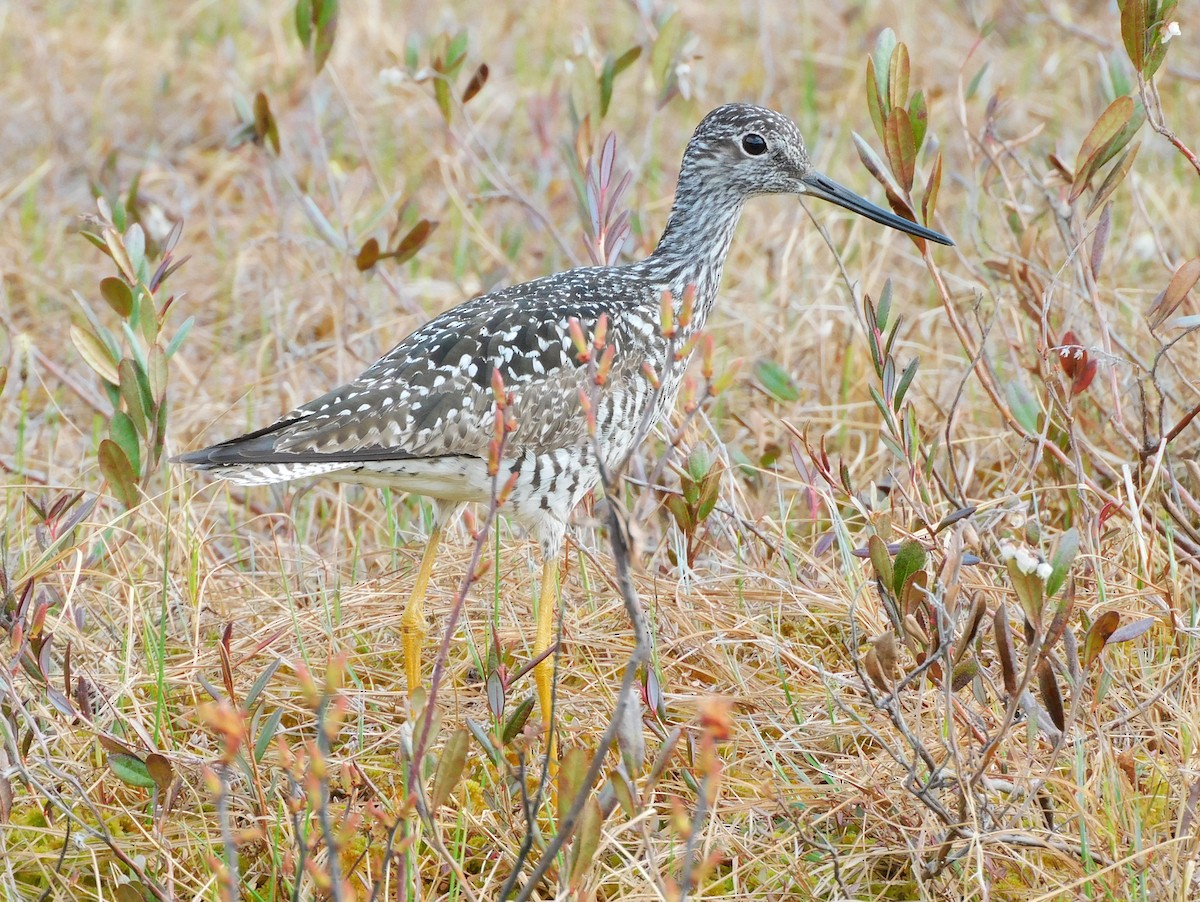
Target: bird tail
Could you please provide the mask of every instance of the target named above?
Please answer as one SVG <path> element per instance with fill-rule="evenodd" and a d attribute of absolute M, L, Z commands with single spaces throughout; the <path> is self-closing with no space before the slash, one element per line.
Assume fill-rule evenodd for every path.
<path fill-rule="evenodd" d="M 276 450 L 275 445 L 280 423 L 270 427 L 202 449 L 175 456 L 170 461 L 242 485 L 266 485 L 336 472 L 353 467 L 354 461 L 319 456 L 313 453 L 290 453 Z"/>

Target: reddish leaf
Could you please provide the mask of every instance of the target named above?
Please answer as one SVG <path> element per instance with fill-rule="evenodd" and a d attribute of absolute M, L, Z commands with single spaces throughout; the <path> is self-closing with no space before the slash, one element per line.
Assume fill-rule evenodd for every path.
<path fill-rule="evenodd" d="M 1123 96 L 1114 101 L 1099 117 L 1082 144 L 1076 159 L 1074 178 L 1068 199 L 1073 202 L 1082 194 L 1099 168 L 1127 145 L 1144 119 L 1144 111 L 1128 96 Z"/>
<path fill-rule="evenodd" d="M 280 153 L 280 143 L 278 129 L 267 98 L 264 92 L 260 91 L 255 94 L 253 109 L 255 137 L 259 144 L 268 143 L 277 155 Z"/>
<path fill-rule="evenodd" d="M 1098 367 L 1097 361 L 1093 360 L 1089 360 L 1086 364 L 1082 373 L 1073 381 L 1071 391 L 1073 396 L 1077 396 L 1086 390 L 1094 380 Z"/>
<path fill-rule="evenodd" d="M 374 238 L 370 238 L 363 245 L 356 258 L 356 267 L 360 272 L 370 269 L 376 264 L 380 257 L 380 250 L 378 241 Z"/>
<path fill-rule="evenodd" d="M 165 793 L 169 788 L 174 778 L 174 770 L 169 760 L 160 753 L 150 753 L 145 760 L 146 769 L 156 784 L 160 792 Z"/>
<path fill-rule="evenodd" d="M 1156 299 L 1147 315 L 1151 327 L 1157 329 L 1172 315 L 1200 279 L 1200 257 L 1195 257 L 1186 262 L 1176 271 L 1164 292 Z"/>
<path fill-rule="evenodd" d="M 1109 639 L 1118 628 L 1120 617 L 1117 611 L 1109 610 L 1096 619 L 1088 630 L 1084 640 L 1083 668 L 1088 670 L 1100 654 Z"/>
<path fill-rule="evenodd" d="M 464 106 L 479 93 L 487 82 L 489 74 L 489 66 L 485 63 L 481 63 L 472 76 L 462 94 L 461 102 Z"/>
<path fill-rule="evenodd" d="M 436 227 L 438 223 L 422 219 L 407 233 L 394 250 L 390 254 L 397 264 L 402 264 L 412 258 L 426 242 Z"/>
<path fill-rule="evenodd" d="M 1055 725 L 1061 732 L 1065 727 L 1065 714 L 1061 694 L 1050 662 L 1047 658 L 1043 658 L 1038 665 L 1037 672 L 1039 688 L 1046 709 Z"/>
<path fill-rule="evenodd" d="M 1017 682 L 1016 677 L 1016 663 L 1008 617 L 1007 606 L 1001 602 L 996 611 L 994 617 L 994 632 L 998 656 L 1001 666 L 1003 681 L 1006 691 L 1010 696 L 1015 695 Z"/>
<path fill-rule="evenodd" d="M 893 108 L 886 121 L 884 141 L 886 152 L 894 174 L 905 192 L 911 191 L 914 179 L 916 147 L 914 134 L 908 112 L 900 108 Z"/>

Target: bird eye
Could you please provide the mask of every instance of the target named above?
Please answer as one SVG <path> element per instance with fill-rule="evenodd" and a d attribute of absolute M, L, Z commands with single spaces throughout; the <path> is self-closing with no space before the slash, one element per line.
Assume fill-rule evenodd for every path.
<path fill-rule="evenodd" d="M 767 149 L 767 142 L 761 135 L 754 133 L 746 134 L 742 139 L 742 149 L 748 154 L 756 156 L 765 153 Z"/>

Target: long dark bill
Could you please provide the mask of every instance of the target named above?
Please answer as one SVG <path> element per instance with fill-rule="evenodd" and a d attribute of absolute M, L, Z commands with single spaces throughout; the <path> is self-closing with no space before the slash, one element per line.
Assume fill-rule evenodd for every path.
<path fill-rule="evenodd" d="M 909 234 L 927 239 L 943 245 L 951 246 L 955 243 L 946 236 L 885 210 L 830 179 L 818 173 L 813 173 L 802 180 L 806 187 L 805 194 L 831 202 L 876 222 Z"/>

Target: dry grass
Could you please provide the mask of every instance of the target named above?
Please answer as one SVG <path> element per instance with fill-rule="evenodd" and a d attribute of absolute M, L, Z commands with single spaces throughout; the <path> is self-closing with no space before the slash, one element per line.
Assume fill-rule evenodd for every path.
<path fill-rule="evenodd" d="M 1075 220 L 1085 244 L 1054 215 L 1064 189 L 1046 160 L 1054 152 L 1068 165 L 1106 103 L 1107 69 L 1130 72 L 1110 3 L 1052 22 L 1041 2 L 1005 4 L 984 37 L 962 4 L 834 3 L 685 4 L 689 93 L 658 109 L 647 53 L 617 80 L 611 109 L 593 137 L 615 130 L 632 171 L 636 253 L 651 247 L 668 209 L 678 157 L 698 116 L 726 99 L 758 99 L 797 117 L 822 172 L 878 198 L 852 147 L 851 130 L 875 140 L 863 92 L 863 61 L 884 25 L 906 42 L 945 164 L 937 223 L 959 246 L 936 255 L 949 295 L 1001 392 L 999 407 L 982 388 L 929 271 L 906 237 L 813 205 L 856 289 L 877 297 L 889 277 L 902 324 L 895 356 L 922 360 L 910 397 L 933 474 L 914 473 L 883 444 L 866 335 L 833 253 L 796 203 L 764 199 L 746 210 L 710 329 L 721 362 L 746 357 L 743 375 L 688 429 L 683 445 L 713 449 L 729 467 L 693 568 L 672 565 L 683 539 L 663 506 L 635 525 L 638 592 L 650 616 L 666 720 L 686 737 L 633 818 L 619 806 L 604 821 L 598 852 L 573 892 L 605 898 L 669 897 L 685 870 L 687 835 L 696 826 L 696 897 L 908 899 L 1191 898 L 1196 891 L 1196 605 L 1200 427 L 1193 421 L 1160 454 L 1138 455 L 1200 403 L 1196 333 L 1148 330 L 1145 311 L 1200 244 L 1200 179 L 1185 157 L 1147 126 L 1132 173 L 1113 195 L 1111 238 L 1094 292 L 1083 274 L 1097 218 Z M 73 290 L 115 324 L 96 287 L 113 265 L 75 233 L 79 214 L 94 212 L 91 184 L 122 198 L 136 173 L 144 227 L 185 222 L 169 330 L 197 318 L 172 367 L 167 451 L 174 453 L 256 426 L 359 370 L 430 315 L 480 291 L 584 260 L 584 231 L 571 184 L 569 100 L 594 106 L 593 62 L 653 40 L 652 4 L 408 4 L 346 3 L 330 65 L 315 79 L 294 34 L 290 5 L 131 3 L 0 5 L 0 344 L 9 366 L 0 406 L 7 657 L 0 879 L 4 898 L 132 899 L 135 869 L 172 899 L 221 898 L 220 861 L 238 844 L 244 899 L 288 898 L 295 837 L 282 749 L 268 747 L 256 775 L 211 781 L 229 731 L 209 711 L 204 679 L 222 696 L 221 637 L 227 625 L 236 694 L 280 661 L 257 701 L 254 731 L 279 710 L 278 735 L 295 751 L 316 735 L 297 666 L 324 674 L 331 655 L 345 657 L 345 723 L 327 753 L 332 816 L 351 815 L 339 859 L 359 899 L 381 867 L 385 821 L 401 811 L 408 844 L 389 873 L 385 898 L 469 898 L 431 836 L 438 833 L 478 898 L 498 893 L 526 830 L 512 786 L 472 739 L 463 782 L 432 828 L 405 808 L 405 697 L 397 621 L 426 532 L 422 500 L 324 484 L 288 494 L 231 491 L 162 465 L 144 480 L 144 500 L 130 513 L 106 495 L 48 563 L 35 507 L 67 491 L 103 491 L 95 455 L 112 403 L 65 336 L 82 318 Z M 998 551 L 1005 538 L 1050 551 L 1069 526 L 1082 536 L 1072 628 L 1079 638 L 1104 611 L 1158 619 L 1147 634 L 1108 649 L 1080 681 L 1063 742 L 1021 720 L 1004 731 L 981 790 L 957 793 L 1007 716 L 990 612 L 1020 609 Z M 891 628 L 869 563 L 848 554 L 872 535 L 923 540 L 938 571 L 960 543 L 983 561 L 962 571 L 961 592 L 987 604 L 977 678 L 951 697 L 937 681 L 914 681 L 888 714 L 856 671 L 868 639 Z M 597 519 L 581 510 L 567 576 L 559 691 L 563 747 L 593 747 L 610 718 L 632 639 Z M 537 576 L 527 543 L 502 524 L 453 643 L 438 746 L 467 718 L 491 724 L 483 680 L 492 630 L 517 665 L 527 660 Z M 469 27 L 468 71 L 486 60 L 491 81 L 446 130 L 429 84 L 380 76 L 460 25 Z M 1159 76 L 1165 115 L 1193 147 L 1200 92 L 1194 10 Z M 425 216 L 441 224 L 411 263 L 359 274 L 353 254 L 368 236 L 384 237 L 406 199 L 406 226 Z M 166 793 L 125 784 L 108 765 L 98 733 L 167 757 L 174 777 Z M 283 140 L 282 154 L 224 144 L 236 124 L 232 98 L 267 94 Z M 46 601 L 50 682 L 78 698 L 89 698 L 91 717 L 66 717 L 28 668 L 31 612 Z M 1068 328 L 1101 364 L 1093 386 L 1067 404 L 1053 347 Z M 440 559 L 429 611 L 437 633 L 470 558 L 465 528 Z M 934 794 L 956 817 L 949 827 L 905 782 L 925 776 L 898 728 L 898 718 L 946 770 Z M 1022 396 L 1031 400 L 1065 463 L 1003 419 Z M 791 374 L 797 400 L 770 398 L 753 373 L 764 360 Z M 787 422 L 830 450 L 834 482 L 817 477 Z M 966 529 L 932 536 L 922 527 L 967 504 L 979 508 Z M 705 745 L 723 725 L 713 696 L 732 704 L 719 772 Z M 304 210 L 306 193 L 351 248 L 332 247 Z M 710 817 L 695 820 L 698 780 L 713 792 Z M 11 620 L 30 575 L 38 577 L 18 631 Z M 1178 340 L 1151 379 L 1160 337 Z M 646 444 L 645 471 L 665 451 L 661 437 Z M 835 484 L 843 460 L 858 500 Z M 539 815 L 544 838 L 553 834 L 553 804 Z M 511 689 L 510 706 L 532 690 L 528 679 Z M 320 832 L 301 800 L 303 831 Z M 647 714 L 649 754 L 660 747 Z"/>

